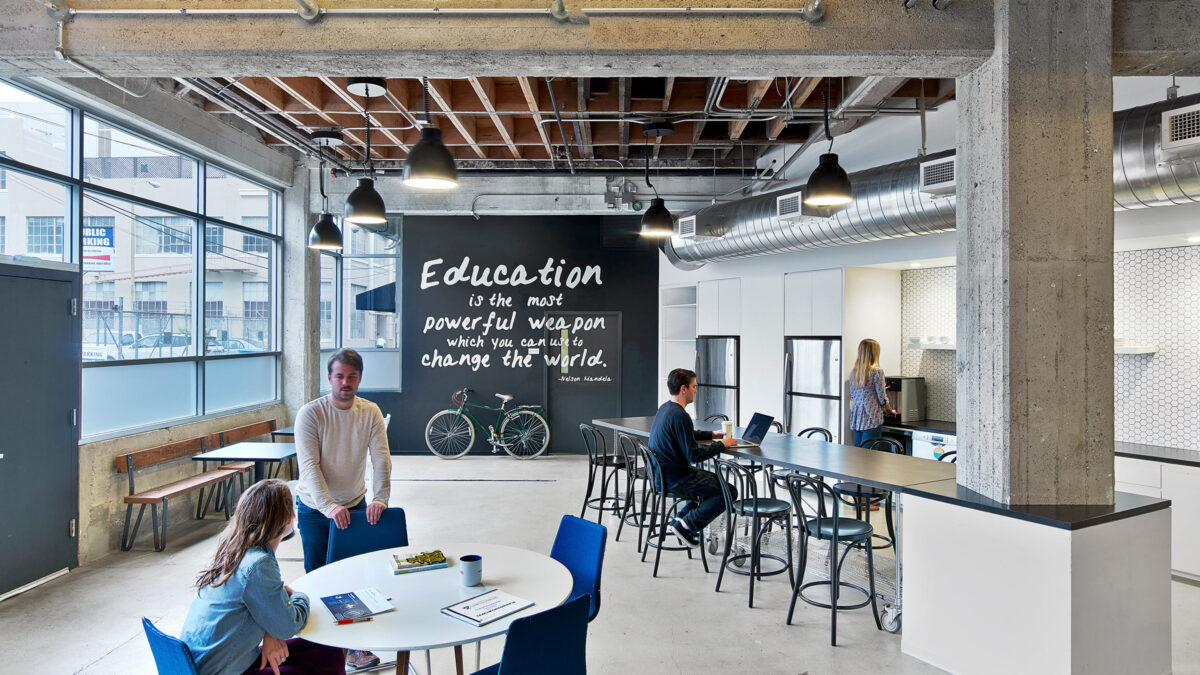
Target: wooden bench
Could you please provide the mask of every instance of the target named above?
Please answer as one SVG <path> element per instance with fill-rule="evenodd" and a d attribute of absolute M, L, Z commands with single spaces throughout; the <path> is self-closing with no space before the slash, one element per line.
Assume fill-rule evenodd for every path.
<path fill-rule="evenodd" d="M 262 436 L 269 435 L 277 429 L 277 422 L 272 419 L 238 427 L 230 430 L 219 432 L 217 436 L 217 447 L 224 447 L 231 444 Z M 236 461 L 220 465 L 218 469 L 245 471 L 253 469 L 254 463 L 250 461 Z M 281 464 L 276 466 L 274 471 L 269 477 L 277 477 L 281 469 Z"/>
<path fill-rule="evenodd" d="M 229 501 L 233 479 L 238 472 L 223 470 L 208 471 L 140 492 L 135 489 L 135 474 L 137 470 L 157 465 L 205 451 L 205 438 L 197 438 L 126 454 L 116 458 L 116 471 L 128 475 L 129 495 L 124 498 L 127 508 L 121 540 L 121 550 L 130 550 L 136 537 L 146 506 L 150 505 L 154 532 L 154 547 L 157 552 L 165 549 L 168 518 L 168 505 L 170 500 L 194 491 L 200 491 L 208 487 L 225 486 L 225 516 L 227 520 L 232 506 Z M 130 533 L 133 505 L 140 505 L 138 516 Z M 158 510 L 161 504 L 161 525 Z M 200 501 L 204 501 L 201 491 Z"/>

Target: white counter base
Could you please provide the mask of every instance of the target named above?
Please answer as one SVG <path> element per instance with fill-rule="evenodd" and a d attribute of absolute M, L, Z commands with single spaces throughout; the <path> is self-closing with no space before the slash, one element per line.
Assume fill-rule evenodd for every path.
<path fill-rule="evenodd" d="M 1066 530 L 906 494 L 903 538 L 903 652 L 953 673 L 1012 673 L 1163 674 L 1171 672 L 1170 513 L 1169 508 L 1076 530 Z"/>

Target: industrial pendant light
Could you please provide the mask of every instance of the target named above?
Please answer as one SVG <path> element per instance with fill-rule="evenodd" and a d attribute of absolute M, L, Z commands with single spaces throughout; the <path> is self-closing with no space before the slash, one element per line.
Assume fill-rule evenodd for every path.
<path fill-rule="evenodd" d="M 368 167 L 368 177 L 358 179 L 358 185 L 349 195 L 344 205 L 343 220 L 360 226 L 375 227 L 386 225 L 386 207 L 382 198 L 374 188 L 373 175 L 373 165 L 370 152 L 370 122 L 369 111 L 365 105 L 364 114 L 366 122 L 366 156 Z"/>
<path fill-rule="evenodd" d="M 828 151 L 820 156 L 818 165 L 810 175 L 804 191 L 804 203 L 811 206 L 822 207 L 833 207 L 846 205 L 852 201 L 852 186 L 847 174 L 838 164 L 838 155 Z M 833 141 L 829 126 L 828 78 L 823 92 L 824 114 L 824 132 L 830 144 L 828 149 L 832 151 Z"/>
<path fill-rule="evenodd" d="M 422 78 L 424 94 L 425 126 L 421 129 L 419 142 L 413 146 L 403 167 L 403 182 L 408 186 L 421 189 L 444 190 L 456 188 L 459 184 L 454 159 L 442 141 L 442 132 L 430 123 L 428 97 L 428 78 Z"/>
<path fill-rule="evenodd" d="M 656 189 L 649 180 L 649 164 L 650 152 L 647 144 L 646 149 L 645 182 L 655 193 L 651 205 L 642 216 L 641 222 L 640 235 L 649 238 L 665 238 L 674 235 L 674 222 L 671 214 L 665 205 L 665 201 L 659 197 Z M 648 141 L 649 135 L 665 135 L 671 131 L 659 134 L 643 126 L 643 132 Z"/>
<path fill-rule="evenodd" d="M 323 250 L 335 250 L 339 251 L 343 249 L 343 242 L 341 230 L 334 221 L 332 214 L 328 212 L 324 183 L 325 168 L 323 161 L 319 168 L 320 174 L 319 182 L 322 199 L 322 211 L 309 233 L 308 248 Z"/>

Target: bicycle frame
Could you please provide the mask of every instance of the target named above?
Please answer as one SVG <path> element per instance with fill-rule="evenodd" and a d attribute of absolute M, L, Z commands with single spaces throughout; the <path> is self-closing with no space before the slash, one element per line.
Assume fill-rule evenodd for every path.
<path fill-rule="evenodd" d="M 460 390 L 450 397 L 456 407 L 446 409 L 456 411 L 459 415 L 464 416 L 481 431 L 488 431 L 485 435 L 494 452 L 500 444 L 496 431 L 505 417 L 513 411 L 524 410 L 529 410 L 540 413 L 543 406 L 529 405 L 518 405 L 510 409 L 506 407 L 509 402 L 504 400 L 499 407 L 490 406 L 483 404 L 469 402 L 469 394 Z M 468 408 L 481 409 L 497 413 L 495 423 L 485 427 Z"/>

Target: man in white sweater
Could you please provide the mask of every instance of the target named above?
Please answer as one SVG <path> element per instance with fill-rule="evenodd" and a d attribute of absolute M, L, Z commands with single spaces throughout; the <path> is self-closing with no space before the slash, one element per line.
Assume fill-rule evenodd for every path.
<path fill-rule="evenodd" d="M 360 354 L 350 349 L 342 349 L 331 356 L 327 364 L 330 394 L 303 405 L 295 421 L 295 438 L 299 468 L 296 512 L 302 543 L 306 573 L 323 566 L 327 558 L 329 522 L 333 521 L 337 528 L 344 529 L 350 524 L 350 511 L 365 509 L 367 522 L 374 525 L 387 505 L 390 494 L 390 457 L 383 416 L 377 405 L 356 396 L 361 379 L 363 364 Z M 373 474 L 372 502 L 366 504 L 365 472 L 368 456 L 372 462 Z"/>

